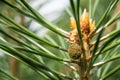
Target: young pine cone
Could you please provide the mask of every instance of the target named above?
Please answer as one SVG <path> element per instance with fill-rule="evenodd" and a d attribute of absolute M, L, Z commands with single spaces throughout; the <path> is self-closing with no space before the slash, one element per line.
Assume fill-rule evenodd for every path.
<path fill-rule="evenodd" d="M 81 48 L 79 44 L 75 43 L 74 43 L 70 45 L 68 49 L 68 52 L 71 58 L 74 59 L 79 59 L 79 58 L 81 55 Z"/>

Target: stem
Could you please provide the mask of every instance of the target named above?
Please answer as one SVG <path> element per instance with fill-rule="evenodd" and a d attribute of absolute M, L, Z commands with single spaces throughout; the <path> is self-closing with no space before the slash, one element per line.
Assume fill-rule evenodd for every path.
<path fill-rule="evenodd" d="M 85 40 L 82 42 L 84 43 L 84 47 L 85 57 L 83 55 L 83 58 L 79 61 L 81 61 L 81 65 L 79 65 L 80 67 L 80 80 L 88 80 L 88 74 L 85 72 L 87 71 L 90 58 L 91 54 L 90 56 L 90 48 L 89 41 Z"/>

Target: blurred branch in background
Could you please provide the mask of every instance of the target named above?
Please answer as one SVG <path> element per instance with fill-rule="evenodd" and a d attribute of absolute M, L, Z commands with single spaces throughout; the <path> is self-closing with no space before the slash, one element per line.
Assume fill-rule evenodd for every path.
<path fill-rule="evenodd" d="M 116 26 L 119 20 L 117 20 L 117 21 L 113 23 L 107 28 L 106 29 L 106 33 L 108 33 L 112 31 L 114 28 L 115 30 L 115 24 Z M 112 15 L 110 16 L 113 17 L 117 12 L 118 14 L 118 12 L 120 9 L 120 1 L 119 1 L 116 6 L 114 10 L 113 11 Z"/>
<path fill-rule="evenodd" d="M 12 75 L 19 78 L 20 77 L 19 74 L 19 70 L 20 72 L 19 68 L 20 64 L 19 61 L 18 61 L 12 57 L 9 57 L 9 59 L 10 71 Z M 8 11 L 8 13 L 9 17 L 13 18 L 17 18 L 15 19 L 18 20 L 19 24 L 23 25 L 24 27 L 25 23 L 25 19 L 23 15 L 17 15 L 17 13 L 15 13 L 12 11 L 11 10 L 11 9 L 6 10 Z M 20 44 L 9 38 L 8 37 L 8 42 L 10 42 L 17 45 L 21 45 Z M 21 36 L 13 33 L 12 31 L 8 30 L 10 33 L 14 35 L 14 37 L 21 38 Z M 16 5 L 17 6 L 14 2 L 14 0 L 12 0 L 8 2 L 11 2 L 9 3 Z M 22 7 L 20 6 L 18 7 L 22 9 Z"/>

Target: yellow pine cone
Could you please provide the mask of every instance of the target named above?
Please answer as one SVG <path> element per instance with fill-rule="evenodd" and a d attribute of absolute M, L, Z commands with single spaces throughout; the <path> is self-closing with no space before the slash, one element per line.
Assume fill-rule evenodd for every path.
<path fill-rule="evenodd" d="M 81 48 L 79 39 L 77 29 L 76 22 L 74 18 L 70 18 L 70 26 L 72 30 L 72 31 L 69 32 L 69 39 L 70 45 L 68 49 L 68 52 L 71 58 L 74 59 L 80 59 L 78 58 L 83 56 L 81 51 L 82 49 Z M 95 25 L 95 21 L 91 21 L 93 20 L 89 18 L 89 15 L 87 11 L 86 12 L 86 8 L 83 13 L 80 17 L 80 26 L 82 37 L 84 41 L 83 40 L 84 46 L 83 44 L 83 49 L 87 51 L 89 50 L 89 46 L 88 45 L 90 44 L 84 44 L 90 41 L 87 40 L 90 40 L 88 36 L 94 29 Z M 85 56 L 88 58 L 86 58 L 89 62 L 90 56 L 91 55 L 85 54 L 89 56 Z M 87 48 L 85 47 L 88 46 Z"/>
<path fill-rule="evenodd" d="M 80 26 L 81 32 L 83 36 L 83 39 L 86 39 L 90 33 L 91 32 L 94 30 L 95 25 L 95 21 L 91 21 L 93 20 L 89 18 L 89 15 L 87 11 L 86 12 L 86 8 L 80 18 Z M 77 31 L 76 22 L 74 18 L 70 18 L 70 26 L 72 30 L 73 31 L 69 32 L 69 41 L 71 44 L 75 43 L 79 43 L 78 32 Z"/>

